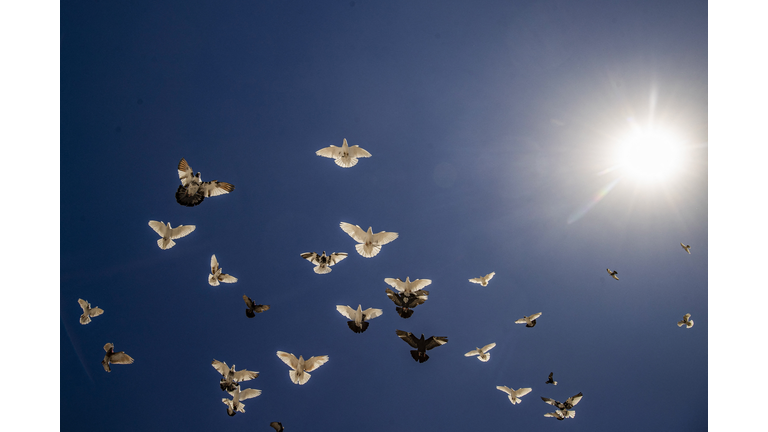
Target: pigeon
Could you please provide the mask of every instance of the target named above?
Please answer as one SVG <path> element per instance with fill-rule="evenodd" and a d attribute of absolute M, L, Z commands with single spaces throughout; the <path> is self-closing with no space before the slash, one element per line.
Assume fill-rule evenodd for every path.
<path fill-rule="evenodd" d="M 180 225 L 172 229 L 170 223 L 165 224 L 161 221 L 150 220 L 148 224 L 161 238 L 157 240 L 158 246 L 164 250 L 169 249 L 176 244 L 173 240 L 184 237 L 192 232 L 196 229 L 196 225 Z"/>
<path fill-rule="evenodd" d="M 372 227 L 369 227 L 367 232 L 363 231 L 358 225 L 353 225 L 342 221 L 340 224 L 341 229 L 359 243 L 355 247 L 359 254 L 367 258 L 375 257 L 381 250 L 381 246 L 391 242 L 398 238 L 398 233 L 381 231 L 375 234 L 372 233 Z"/>
<path fill-rule="evenodd" d="M 544 414 L 545 417 L 551 417 L 555 418 L 559 420 L 563 420 L 566 418 L 575 418 L 575 411 L 571 410 L 556 410 L 555 412 L 549 413 Z"/>
<path fill-rule="evenodd" d="M 271 422 L 270 425 L 272 427 L 277 431 L 275 432 L 282 432 L 284 429 L 281 423 L 279 422 Z"/>
<path fill-rule="evenodd" d="M 411 355 L 415 361 L 422 363 L 428 360 L 430 356 L 426 355 L 426 351 L 449 342 L 447 337 L 432 336 L 426 339 L 422 333 L 420 338 L 416 338 L 412 333 L 400 330 L 396 330 L 397 335 L 403 340 L 416 349 L 410 351 Z"/>
<path fill-rule="evenodd" d="M 336 306 L 338 312 L 349 319 L 348 325 L 351 330 L 356 333 L 362 333 L 367 329 L 369 324 L 367 321 L 382 315 L 383 311 L 380 309 L 369 308 L 363 311 L 360 304 L 356 310 L 351 308 L 352 307 L 341 305 Z"/>
<path fill-rule="evenodd" d="M 306 360 L 305 361 L 301 355 L 298 359 L 291 353 L 277 351 L 277 356 L 286 364 L 294 370 L 289 371 L 289 375 L 293 383 L 301 385 L 305 384 L 310 379 L 311 375 L 307 372 L 313 371 L 327 362 L 330 358 L 326 355 L 320 356 L 313 356 Z"/>
<path fill-rule="evenodd" d="M 211 258 L 211 273 L 208 277 L 209 284 L 212 286 L 218 286 L 220 282 L 229 283 L 233 283 L 237 282 L 237 278 L 227 274 L 223 274 L 215 255 L 214 253 Z"/>
<path fill-rule="evenodd" d="M 691 314 L 687 313 L 689 314 L 685 314 L 682 321 L 678 321 L 677 323 L 678 327 L 682 327 L 685 324 L 686 328 L 690 328 L 694 325 L 694 321 L 690 320 Z M 82 323 L 82 319 L 81 317 L 81 321 Z"/>
<path fill-rule="evenodd" d="M 619 280 L 619 279 L 617 275 L 617 271 L 612 271 L 609 269 L 607 269 L 607 271 L 615 280 Z"/>
<path fill-rule="evenodd" d="M 517 390 L 504 386 L 496 386 L 497 389 L 508 393 L 508 397 L 512 404 L 517 404 L 521 403 L 521 397 L 531 392 L 533 388 L 521 388 Z"/>
<path fill-rule="evenodd" d="M 183 157 L 178 166 L 178 172 L 179 178 L 182 184 L 177 190 L 175 195 L 178 203 L 184 206 L 191 207 L 198 205 L 207 197 L 215 196 L 228 193 L 234 191 L 234 185 L 228 183 L 215 180 L 207 182 L 202 182 L 200 172 L 195 175 Z"/>
<path fill-rule="evenodd" d="M 407 297 L 414 295 L 418 291 L 432 283 L 431 279 L 415 279 L 414 281 L 410 281 L 408 276 L 405 282 L 399 279 L 389 278 L 385 278 L 384 281 L 391 286 L 401 292 Z"/>
<path fill-rule="evenodd" d="M 690 245 L 686 245 L 681 242 L 680 244 L 684 250 L 685 250 L 689 253 L 687 254 L 691 254 L 690 249 L 691 246 Z"/>
<path fill-rule="evenodd" d="M 314 272 L 318 274 L 326 274 L 332 272 L 331 266 L 346 258 L 348 254 L 343 252 L 339 253 L 335 252 L 327 256 L 324 250 L 322 256 L 314 252 L 301 253 L 301 257 L 316 265 Z"/>
<path fill-rule="evenodd" d="M 317 151 L 316 155 L 329 158 L 334 158 L 337 165 L 341 167 L 348 168 L 354 166 L 358 163 L 358 158 L 365 157 L 371 157 L 370 153 L 356 145 L 349 147 L 346 139 L 343 139 L 342 147 L 330 146 Z"/>
<path fill-rule="evenodd" d="M 122 351 L 118 352 L 113 351 L 114 346 L 111 342 L 104 345 L 104 349 L 106 352 L 104 359 L 102 361 L 102 365 L 107 372 L 111 372 L 110 364 L 132 364 L 134 361 L 134 359 Z"/>
<path fill-rule="evenodd" d="M 270 309 L 270 306 L 268 305 L 255 304 L 252 299 L 247 296 L 248 295 L 243 295 L 243 299 L 248 307 L 245 312 L 247 317 L 251 318 L 255 317 L 255 313 L 260 313 Z"/>
<path fill-rule="evenodd" d="M 410 296 L 406 296 L 402 293 L 396 293 L 388 288 L 386 290 L 387 295 L 396 305 L 396 312 L 403 318 L 409 318 L 413 313 L 412 309 L 419 305 L 424 303 L 428 298 L 429 291 L 423 290 L 419 290 L 415 292 Z"/>
<path fill-rule="evenodd" d="M 542 315 L 542 312 L 538 312 L 540 313 L 536 313 L 529 316 L 525 316 L 522 318 L 515 321 L 515 323 L 524 324 L 526 324 L 526 327 L 534 327 L 536 324 L 536 319 Z"/>
<path fill-rule="evenodd" d="M 469 281 L 475 283 L 479 284 L 484 287 L 488 285 L 488 282 L 492 279 L 496 272 L 492 272 L 482 277 L 469 279 Z"/>
<path fill-rule="evenodd" d="M 235 365 L 233 364 L 231 368 L 227 366 L 228 365 L 215 359 L 212 361 L 212 365 L 223 377 L 220 381 L 220 388 L 224 391 L 233 391 L 235 387 L 237 387 L 240 382 L 251 380 L 259 376 L 258 372 L 245 370 L 235 371 Z"/>
<path fill-rule="evenodd" d="M 544 383 L 546 384 L 550 384 L 557 385 L 557 381 L 554 381 L 553 378 L 553 374 L 552 371 L 549 375 L 548 380 Z"/>
<path fill-rule="evenodd" d="M 245 413 L 244 404 L 240 401 L 259 396 L 262 390 L 249 388 L 241 391 L 239 385 L 235 385 L 233 389 L 227 392 L 233 397 L 232 399 L 222 398 L 222 402 L 227 406 L 227 412 L 229 416 L 234 416 L 238 412 Z"/>
<path fill-rule="evenodd" d="M 100 315 L 104 313 L 104 310 L 98 307 L 91 308 L 90 303 L 82 299 L 78 299 L 78 302 L 83 311 L 83 313 L 80 318 L 80 323 L 83 325 L 87 324 L 91 322 L 91 317 L 95 317 Z"/>
<path fill-rule="evenodd" d="M 463 355 L 467 357 L 474 356 L 478 356 L 478 359 L 483 362 L 487 362 L 490 357 L 489 351 L 496 346 L 496 343 L 492 343 L 487 345 L 482 348 L 477 348 Z"/>
<path fill-rule="evenodd" d="M 552 405 L 556 407 L 560 410 L 569 410 L 579 403 L 583 396 L 581 392 L 569 398 L 563 403 L 562 403 L 550 398 L 541 397 L 544 402 L 548 404 Z"/>

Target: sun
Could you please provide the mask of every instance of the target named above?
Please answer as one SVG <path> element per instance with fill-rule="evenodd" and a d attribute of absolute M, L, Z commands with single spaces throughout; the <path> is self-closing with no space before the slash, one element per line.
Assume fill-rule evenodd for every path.
<path fill-rule="evenodd" d="M 627 176 L 639 182 L 646 183 L 653 183 L 668 179 L 679 170 L 682 159 L 681 155 L 682 143 L 680 139 L 673 131 L 657 128 L 644 128 L 635 131 L 621 141 L 617 149 L 618 168 Z"/>

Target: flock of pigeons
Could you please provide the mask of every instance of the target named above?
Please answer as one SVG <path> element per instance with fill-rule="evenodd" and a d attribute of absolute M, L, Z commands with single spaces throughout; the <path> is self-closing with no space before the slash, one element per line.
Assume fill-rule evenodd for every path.
<path fill-rule="evenodd" d="M 194 173 L 183 157 L 178 165 L 178 173 L 181 183 L 175 195 L 178 204 L 190 207 L 199 205 L 205 198 L 229 193 L 234 190 L 234 185 L 215 180 L 202 183 L 200 172 Z M 240 383 L 259 377 L 258 371 L 236 370 L 234 364 L 230 368 L 226 363 L 213 359 L 212 367 L 222 375 L 219 387 L 232 397 L 222 399 L 230 416 L 245 412 L 243 401 L 261 395 L 261 390 L 250 388 L 241 390 Z M 396 305 L 396 312 L 403 318 L 411 318 L 414 308 L 428 300 L 429 291 L 423 289 L 433 282 L 428 279 L 416 279 L 411 282 L 408 276 L 405 281 L 386 277 L 385 282 L 398 292 L 386 288 L 387 297 Z M 340 228 L 357 242 L 355 248 L 362 257 L 371 258 L 379 254 L 382 247 L 398 238 L 398 233 L 382 231 L 374 234 L 370 226 L 366 232 L 360 226 L 341 221 Z M 290 367 L 289 376 L 294 384 L 304 385 L 311 378 L 309 374 L 330 360 L 327 355 L 315 356 L 305 359 L 283 351 L 277 351 L 277 357 Z M 336 164 L 346 169 L 358 164 L 358 158 L 371 157 L 370 153 L 356 145 L 349 147 L 345 138 L 341 147 L 332 146 L 316 151 L 317 156 L 333 158 Z M 421 364 L 429 359 L 426 351 L 448 343 L 448 338 L 443 336 L 417 337 L 411 332 L 396 330 L 397 336 L 414 348 L 410 353 L 413 359 Z M 361 304 L 355 309 L 347 305 L 336 305 L 337 311 L 349 320 L 347 325 L 355 333 L 365 332 L 371 320 L 383 314 L 382 309 L 372 308 L 363 309 Z M 161 238 L 156 241 L 162 250 L 171 249 L 175 244 L 174 240 L 187 236 L 195 230 L 195 225 L 180 225 L 174 228 L 168 223 L 151 220 L 148 224 Z M 330 274 L 332 266 L 347 258 L 348 253 L 334 252 L 329 255 L 324 251 L 320 255 L 315 252 L 306 252 L 299 255 L 314 265 L 314 272 L 318 274 Z M 583 396 L 581 392 L 562 402 L 543 397 L 543 401 L 558 409 L 543 416 L 562 420 L 576 417 L 573 407 L 579 403 Z M 135 360 L 123 351 L 115 352 L 113 343 L 108 343 L 103 347 L 106 352 L 102 365 L 107 372 L 111 371 L 110 364 L 131 364 Z M 224 273 L 214 253 L 211 257 L 209 280 L 210 286 L 217 286 L 221 283 L 236 283 L 238 278 Z M 104 313 L 103 309 L 91 306 L 86 300 L 77 299 L 83 311 L 79 322 L 84 325 L 90 323 L 92 318 Z M 521 403 L 521 397 L 531 392 L 531 388 L 514 389 L 504 386 L 497 386 L 498 390 L 505 392 L 512 404 Z M 269 305 L 256 304 L 250 297 L 242 295 L 246 306 L 246 316 L 250 318 L 269 309 Z M 497 344 L 491 343 L 466 353 L 466 357 L 476 356 L 482 362 L 490 361 L 490 352 Z M 519 319 L 514 322 L 533 328 L 542 311 Z M 468 280 L 486 287 L 496 272 L 492 272 L 484 276 Z M 685 314 L 682 320 L 677 323 L 678 327 L 692 328 L 691 314 Z M 281 422 L 270 422 L 271 426 L 278 432 L 284 430 Z M 558 385 L 551 372 L 545 384 Z M 619 281 L 618 272 L 606 269 L 610 276 Z M 690 254 L 690 246 L 680 243 L 684 250 Z"/>

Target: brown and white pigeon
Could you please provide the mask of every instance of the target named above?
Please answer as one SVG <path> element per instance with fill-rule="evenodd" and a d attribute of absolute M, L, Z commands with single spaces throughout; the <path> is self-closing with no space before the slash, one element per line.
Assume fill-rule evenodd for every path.
<path fill-rule="evenodd" d="M 236 385 L 232 390 L 228 390 L 228 392 L 232 397 L 232 399 L 222 398 L 222 402 L 227 406 L 227 412 L 229 416 L 234 416 L 238 412 L 245 413 L 244 404 L 240 401 L 256 397 L 260 395 L 262 391 L 258 389 L 245 389 L 241 391 L 239 385 Z"/>
<path fill-rule="evenodd" d="M 245 312 L 247 317 L 251 318 L 255 317 L 255 313 L 261 313 L 265 311 L 270 309 L 270 306 L 268 305 L 255 304 L 251 298 L 246 295 L 243 295 L 243 299 L 247 307 Z"/>
<path fill-rule="evenodd" d="M 259 376 L 259 372 L 244 370 L 236 371 L 234 363 L 230 369 L 225 362 L 222 362 L 214 359 L 212 362 L 212 366 L 223 376 L 220 380 L 220 388 L 225 391 L 232 391 L 241 382 L 251 380 Z"/>
<path fill-rule="evenodd" d="M 234 185 L 228 183 L 215 180 L 207 182 L 202 182 L 200 171 L 195 175 L 183 157 L 177 166 L 179 178 L 182 184 L 177 190 L 175 195 L 178 203 L 188 207 L 192 207 L 201 203 L 205 198 L 229 193 L 234 190 Z"/>
<path fill-rule="evenodd" d="M 82 299 L 78 299 L 78 302 L 83 312 L 80 318 L 80 323 L 83 325 L 87 324 L 91 322 L 91 318 L 98 316 L 104 313 L 104 310 L 98 307 L 91 308 L 90 303 Z"/>
<path fill-rule="evenodd" d="M 554 381 L 553 378 L 553 373 L 552 371 L 549 375 L 548 380 L 544 383 L 546 384 L 550 384 L 557 385 L 557 381 Z"/>
<path fill-rule="evenodd" d="M 691 314 L 690 315 L 689 313 L 684 315 L 683 320 L 677 322 L 678 327 L 686 326 L 686 328 L 690 328 L 694 325 L 694 321 L 690 320 Z"/>
<path fill-rule="evenodd" d="M 569 398 L 563 403 L 562 403 L 550 398 L 541 397 L 544 402 L 554 406 L 561 410 L 569 410 L 579 403 L 583 396 L 581 392 Z"/>
<path fill-rule="evenodd" d="M 534 327 L 536 324 L 536 319 L 540 317 L 542 314 L 542 312 L 538 312 L 540 313 L 536 313 L 529 316 L 525 316 L 522 318 L 515 321 L 515 323 L 524 324 L 526 324 L 526 327 Z"/>
<path fill-rule="evenodd" d="M 341 167 L 348 168 L 354 166 L 358 163 L 358 158 L 364 158 L 371 157 L 371 154 L 357 145 L 352 146 L 348 146 L 347 140 L 343 138 L 343 143 L 341 147 L 331 146 L 319 150 L 315 153 L 320 156 L 334 159 L 336 164 Z"/>
<path fill-rule="evenodd" d="M 380 309 L 370 308 L 363 310 L 360 304 L 356 310 L 351 308 L 351 307 L 343 305 L 337 305 L 336 307 L 338 312 L 349 319 L 348 325 L 351 330 L 356 333 L 362 333 L 367 329 L 369 325 L 368 321 L 379 316 L 384 312 Z"/>
<path fill-rule="evenodd" d="M 220 282 L 229 283 L 235 283 L 238 279 L 228 274 L 224 274 L 214 254 L 211 258 L 211 273 L 208 278 L 209 284 L 212 286 L 218 286 Z"/>
<path fill-rule="evenodd" d="M 394 232 L 388 232 L 382 231 L 375 234 L 372 231 L 372 227 L 369 227 L 367 232 L 362 230 L 359 225 L 353 225 L 342 221 L 340 224 L 341 229 L 359 243 L 355 247 L 359 254 L 367 258 L 375 257 L 380 251 L 382 246 L 389 243 L 398 238 L 399 234 Z"/>
<path fill-rule="evenodd" d="M 301 257 L 316 265 L 314 272 L 318 274 L 326 274 L 332 272 L 331 266 L 346 258 L 348 254 L 343 252 L 339 253 L 335 252 L 327 256 L 325 250 L 321 256 L 314 252 L 301 253 Z"/>
<path fill-rule="evenodd" d="M 607 271 L 611 277 L 612 277 L 616 280 L 620 280 L 619 279 L 617 275 L 618 272 L 616 271 L 612 271 L 609 269 L 607 269 Z"/>
<path fill-rule="evenodd" d="M 114 352 L 114 346 L 111 342 L 104 345 L 104 349 L 106 352 L 104 359 L 102 361 L 102 365 L 107 372 L 111 372 L 110 364 L 132 364 L 134 361 L 134 359 L 122 351 L 118 352 Z"/>
<path fill-rule="evenodd" d="M 387 296 L 395 303 L 397 314 L 403 318 L 409 318 L 413 313 L 413 308 L 423 303 L 428 299 L 429 291 L 421 290 L 416 291 L 409 296 L 407 296 L 403 293 L 396 293 L 388 288 L 386 290 Z"/>

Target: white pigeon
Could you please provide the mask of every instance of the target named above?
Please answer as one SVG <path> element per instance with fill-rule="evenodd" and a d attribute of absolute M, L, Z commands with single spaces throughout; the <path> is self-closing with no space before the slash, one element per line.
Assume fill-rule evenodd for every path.
<path fill-rule="evenodd" d="M 618 276 L 617 275 L 618 272 L 616 271 L 612 271 L 609 269 L 607 269 L 607 271 L 615 280 L 619 280 Z"/>
<path fill-rule="evenodd" d="M 542 312 L 538 312 L 540 313 L 536 313 L 529 316 L 525 316 L 522 318 L 515 321 L 515 323 L 524 324 L 526 324 L 526 327 L 534 327 L 536 324 L 536 319 L 542 315 Z"/>
<path fill-rule="evenodd" d="M 359 254 L 367 258 L 375 257 L 381 251 L 381 246 L 391 242 L 398 238 L 398 233 L 382 231 L 373 235 L 372 227 L 369 227 L 367 232 L 362 230 L 359 225 L 353 225 L 342 221 L 340 224 L 341 229 L 359 243 L 355 247 Z"/>
<path fill-rule="evenodd" d="M 104 345 L 104 349 L 106 352 L 104 359 L 102 360 L 102 364 L 104 368 L 107 372 L 111 372 L 110 364 L 132 364 L 134 361 L 134 359 L 122 351 L 118 352 L 114 352 L 114 346 L 111 342 Z"/>
<path fill-rule="evenodd" d="M 415 279 L 414 281 L 410 281 L 408 276 L 405 282 L 399 279 L 389 278 L 385 278 L 384 281 L 391 286 L 401 292 L 406 296 L 416 295 L 417 291 L 418 291 L 432 283 L 431 279 Z"/>
<path fill-rule="evenodd" d="M 238 412 L 245 413 L 244 404 L 240 401 L 256 397 L 260 395 L 262 390 L 249 388 L 241 391 L 239 385 L 235 385 L 234 389 L 227 392 L 233 397 L 232 399 L 222 398 L 222 402 L 227 406 L 227 412 L 229 416 L 234 416 Z"/>
<path fill-rule="evenodd" d="M 691 254 L 690 249 L 691 246 L 690 245 L 686 245 L 681 242 L 680 244 L 684 250 L 685 250 L 689 253 L 687 254 Z"/>
<path fill-rule="evenodd" d="M 320 356 L 313 356 L 306 360 L 305 361 L 301 355 L 298 359 L 291 353 L 277 351 L 277 356 L 293 370 L 288 372 L 291 379 L 294 384 L 304 385 L 309 380 L 311 376 L 308 372 L 311 372 L 327 362 L 330 358 L 326 355 Z"/>
<path fill-rule="evenodd" d="M 325 251 L 323 251 L 323 255 L 319 255 L 314 252 L 301 253 L 301 257 L 316 265 L 314 272 L 318 274 L 326 274 L 332 272 L 331 266 L 346 258 L 348 254 L 346 253 L 339 253 L 335 252 L 327 256 Z"/>
<path fill-rule="evenodd" d="M 691 314 L 687 313 L 689 314 L 685 314 L 682 321 L 678 321 L 677 323 L 678 327 L 682 327 L 685 324 L 686 328 L 690 328 L 694 325 L 694 321 L 690 320 Z"/>
<path fill-rule="evenodd" d="M 555 418 L 559 420 L 563 420 L 566 418 L 575 418 L 575 411 L 573 410 L 556 410 L 555 412 L 549 413 L 544 414 L 545 417 L 550 417 Z"/>
<path fill-rule="evenodd" d="M 488 282 L 492 279 L 495 274 L 495 272 L 491 272 L 485 276 L 477 278 L 472 278 L 468 281 L 479 284 L 484 287 L 488 285 Z"/>
<path fill-rule="evenodd" d="M 157 240 L 158 246 L 164 250 L 169 249 L 176 244 L 173 240 L 184 237 L 192 232 L 196 229 L 196 225 L 180 225 L 175 228 L 171 228 L 171 223 L 164 224 L 162 221 L 149 220 L 148 224 L 161 238 Z"/>
<path fill-rule="evenodd" d="M 84 325 L 91 322 L 91 317 L 95 317 L 100 315 L 104 313 L 102 309 L 98 307 L 91 308 L 90 303 L 82 299 L 78 299 L 78 302 L 83 311 L 83 313 L 80 318 L 80 323 Z"/>
<path fill-rule="evenodd" d="M 228 193 L 234 191 L 234 185 L 228 183 L 215 180 L 207 182 L 202 182 L 200 171 L 195 175 L 183 157 L 177 166 L 179 178 L 182 184 L 178 189 L 175 196 L 178 203 L 185 206 L 192 207 L 199 204 L 207 197 L 216 196 Z"/>
<path fill-rule="evenodd" d="M 508 393 L 508 397 L 512 404 L 517 404 L 521 402 L 521 397 L 531 392 L 533 388 L 521 388 L 517 390 L 512 389 L 505 386 L 496 386 L 497 389 Z"/>
<path fill-rule="evenodd" d="M 214 253 L 211 258 L 211 273 L 208 278 L 209 284 L 212 286 L 218 286 L 220 282 L 228 283 L 232 283 L 237 282 L 237 278 L 234 277 L 228 274 L 223 274 L 215 255 Z"/>
<path fill-rule="evenodd" d="M 362 333 L 367 329 L 369 324 L 367 321 L 382 315 L 383 311 L 381 309 L 369 308 L 363 311 L 361 305 L 358 306 L 357 310 L 351 308 L 351 307 L 343 305 L 337 305 L 336 307 L 338 312 L 349 319 L 348 324 L 349 328 L 356 333 Z"/>
<path fill-rule="evenodd" d="M 491 343 L 481 348 L 477 348 L 465 354 L 466 357 L 477 356 L 480 361 L 485 362 L 489 361 L 490 357 L 489 351 L 496 346 L 496 343 Z"/>
<path fill-rule="evenodd" d="M 343 139 L 342 147 L 330 146 L 317 151 L 316 154 L 319 156 L 335 159 L 335 162 L 338 166 L 346 168 L 352 167 L 358 163 L 358 158 L 365 157 L 371 157 L 371 154 L 357 145 L 349 147 L 346 139 Z"/>
<path fill-rule="evenodd" d="M 230 369 L 225 362 L 224 363 L 215 359 L 212 361 L 212 365 L 223 377 L 220 381 L 220 387 L 222 390 L 229 391 L 233 390 L 240 382 L 251 380 L 259 376 L 259 372 L 244 370 L 236 371 L 234 363 Z"/>

